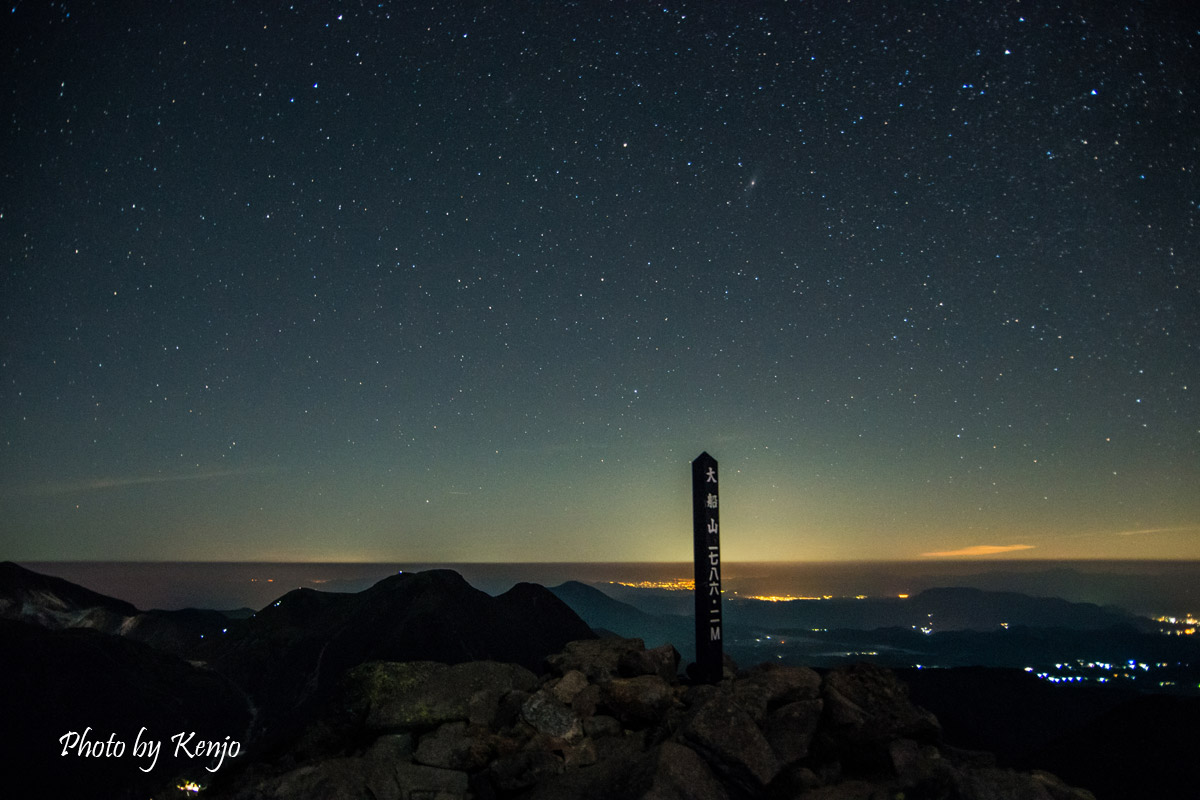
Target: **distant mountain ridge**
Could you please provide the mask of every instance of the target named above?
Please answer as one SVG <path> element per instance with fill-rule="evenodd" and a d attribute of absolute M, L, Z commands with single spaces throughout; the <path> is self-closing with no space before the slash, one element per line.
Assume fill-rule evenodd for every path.
<path fill-rule="evenodd" d="M 35 572 L 12 562 L 1 562 L 0 567 L 0 618 L 32 623 L 51 630 L 86 628 L 139 641 L 181 656 L 186 655 L 206 637 L 217 635 L 231 624 L 232 617 L 224 612 L 205 609 L 158 610 L 142 611 L 126 601 L 104 595 L 60 578 Z"/>
<path fill-rule="evenodd" d="M 1138 625 L 1147 621 L 1121 608 L 1069 601 L 1056 597 L 1035 596 L 1009 591 L 996 591 L 967 587 L 938 587 L 924 590 L 909 600 L 917 614 L 933 615 L 935 629 L 993 630 L 1003 625 L 1033 627 L 1061 627 L 1083 630 L 1108 628 L 1117 625 Z"/>
<path fill-rule="evenodd" d="M 624 637 L 640 638 L 650 647 L 670 643 L 674 645 L 687 657 L 692 648 L 688 645 L 695 631 L 691 617 L 648 612 L 632 604 L 614 598 L 595 586 L 576 581 L 569 581 L 548 590 L 565 602 L 583 618 L 592 628 L 612 632 Z"/>
<path fill-rule="evenodd" d="M 1148 630 L 1150 621 L 1118 608 L 1072 602 L 1052 597 L 1034 597 L 1014 592 L 989 591 L 968 587 L 943 587 L 924 590 L 911 598 L 881 597 L 772 601 L 734 596 L 726 599 L 726 615 L 732 624 L 740 620 L 763 628 L 824 629 L 840 628 L 867 630 L 892 627 L 927 628 L 938 631 L 967 630 L 988 631 L 1010 626 L 1096 630 L 1122 625 Z"/>
<path fill-rule="evenodd" d="M 35 572 L 9 561 L 0 562 L 0 616 L 10 619 L 24 619 L 48 628 L 97 627 L 97 622 L 104 625 L 136 615 L 139 611 L 130 603 L 98 593 L 60 578 Z"/>

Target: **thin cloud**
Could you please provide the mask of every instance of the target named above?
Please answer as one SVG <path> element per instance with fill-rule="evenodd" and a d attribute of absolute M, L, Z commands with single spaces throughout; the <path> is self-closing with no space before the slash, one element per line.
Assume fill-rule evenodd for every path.
<path fill-rule="evenodd" d="M 241 470 L 215 470 L 202 472 L 172 475 L 150 475 L 86 478 L 77 480 L 20 486 L 8 490 L 4 493 L 11 496 L 49 496 L 160 484 L 212 480 L 221 478 L 259 474 L 268 471 L 261 469 L 245 469 Z"/>
<path fill-rule="evenodd" d="M 1131 530 L 1119 531 L 1114 535 L 1123 536 L 1135 536 L 1162 533 L 1169 533 L 1191 531 L 1197 530 L 1199 526 L 1185 526 L 1183 527 L 1171 527 L 1151 528 Z"/>
<path fill-rule="evenodd" d="M 1011 545 L 977 545 L 949 551 L 928 552 L 921 554 L 926 557 L 954 557 L 977 556 L 994 555 L 1025 550 L 1034 549 L 1033 545 L 1017 544 Z"/>

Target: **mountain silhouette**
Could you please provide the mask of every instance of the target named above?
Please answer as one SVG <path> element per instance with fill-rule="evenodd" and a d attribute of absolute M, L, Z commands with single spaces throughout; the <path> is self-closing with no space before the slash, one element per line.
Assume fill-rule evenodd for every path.
<path fill-rule="evenodd" d="M 751 598 L 731 597 L 725 600 L 727 624 L 753 626 L 769 629 L 872 629 L 896 627 L 942 631 L 961 630 L 994 631 L 1005 625 L 1082 630 L 1096 630 L 1131 624 L 1150 631 L 1149 622 L 1119 608 L 1072 602 L 1052 597 L 1034 597 L 1013 592 L 988 591 L 966 587 L 929 588 L 910 598 L 878 597 L 773 602 Z"/>
<path fill-rule="evenodd" d="M 367 661 L 435 661 L 448 664 L 487 660 L 518 664 L 538 673 L 544 672 L 544 658 L 562 650 L 568 641 L 596 638 L 595 632 L 573 611 L 544 587 L 522 583 L 495 598 L 471 586 L 451 569 L 392 575 L 360 593 L 328 593 L 307 589 L 292 590 L 200 651 L 210 664 L 246 690 L 261 708 L 261 734 L 269 739 L 286 730 L 328 696 L 345 670 Z"/>
<path fill-rule="evenodd" d="M 590 585 L 576 581 L 569 581 L 548 590 L 571 607 L 594 629 L 601 629 L 625 637 L 641 638 L 647 646 L 652 647 L 664 644 L 686 644 L 694 634 L 694 626 L 691 618 L 669 615 L 648 613 L 628 603 L 615 599 L 604 592 Z"/>
<path fill-rule="evenodd" d="M 60 578 L 32 571 L 12 562 L 1 562 L 0 567 L 0 618 L 27 622 L 49 629 L 86 628 L 139 641 L 180 656 L 189 657 L 205 638 L 219 634 L 236 622 L 229 614 L 220 611 L 195 609 L 141 611 L 126 601 L 104 595 Z"/>
<path fill-rule="evenodd" d="M 1015 592 L 984 590 L 966 587 L 948 587 L 925 589 L 909 601 L 910 610 L 916 618 L 923 614 L 935 630 L 993 630 L 1006 624 L 1012 626 L 1068 628 L 1074 630 L 1095 630 L 1136 623 L 1139 619 L 1122 609 L 1068 601 L 1054 597 L 1035 597 Z"/>
<path fill-rule="evenodd" d="M 0 616 L 10 619 L 21 619 L 49 628 L 90 627 L 110 633 L 115 632 L 126 618 L 136 615 L 139 611 L 130 603 L 98 593 L 61 578 L 35 572 L 10 561 L 0 562 Z"/>

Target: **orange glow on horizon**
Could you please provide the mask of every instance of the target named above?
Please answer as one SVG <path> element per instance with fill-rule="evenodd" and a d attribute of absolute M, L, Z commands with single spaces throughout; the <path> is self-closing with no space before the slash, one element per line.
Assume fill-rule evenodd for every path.
<path fill-rule="evenodd" d="M 1034 545 L 1014 544 L 1012 545 L 976 545 L 955 550 L 928 552 L 921 554 L 925 557 L 947 558 L 980 556 L 1001 554 L 1034 549 Z"/>

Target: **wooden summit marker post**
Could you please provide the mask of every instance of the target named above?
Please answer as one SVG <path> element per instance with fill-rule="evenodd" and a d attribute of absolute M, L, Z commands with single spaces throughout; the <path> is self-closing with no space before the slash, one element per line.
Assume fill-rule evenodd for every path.
<path fill-rule="evenodd" d="M 717 461 L 706 452 L 702 452 L 692 463 L 692 484 L 693 492 L 696 660 L 693 678 L 698 681 L 713 683 L 719 682 L 723 673 L 721 587 Z"/>

